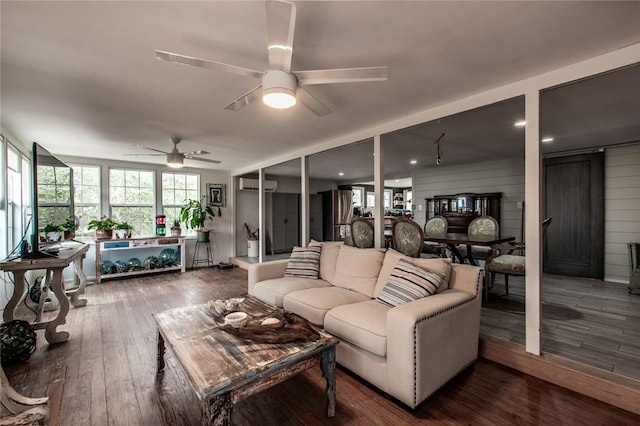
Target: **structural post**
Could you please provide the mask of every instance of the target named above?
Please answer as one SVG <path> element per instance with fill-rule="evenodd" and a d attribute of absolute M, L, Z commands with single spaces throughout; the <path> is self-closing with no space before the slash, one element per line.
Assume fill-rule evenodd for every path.
<path fill-rule="evenodd" d="M 264 258 L 266 247 L 266 243 L 265 239 L 266 235 L 265 204 L 265 196 L 264 185 L 265 175 L 264 168 L 260 168 L 259 171 L 259 238 L 259 255 L 258 259 L 259 263 L 262 263 Z"/>
<path fill-rule="evenodd" d="M 310 240 L 310 206 L 309 183 L 309 175 L 308 171 L 309 161 L 309 156 L 301 156 L 301 222 L 301 245 L 306 246 Z"/>
<path fill-rule="evenodd" d="M 375 230 L 374 241 L 375 247 L 380 248 L 384 248 L 384 181 L 383 158 L 381 135 L 374 135 L 374 191 L 375 195 L 374 220 L 374 226 Z"/>
<path fill-rule="evenodd" d="M 526 342 L 525 351 L 539 356 L 541 352 L 541 305 L 542 281 L 541 240 L 542 236 L 541 229 L 541 194 L 542 168 L 539 123 L 539 98 L 540 94 L 538 90 L 532 90 L 525 93 L 525 117 L 526 121 L 525 142 L 525 232 L 526 252 L 525 299 Z"/>

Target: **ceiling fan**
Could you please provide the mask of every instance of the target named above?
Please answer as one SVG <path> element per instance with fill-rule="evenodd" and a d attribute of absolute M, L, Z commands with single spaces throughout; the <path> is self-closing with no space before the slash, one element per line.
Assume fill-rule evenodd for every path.
<path fill-rule="evenodd" d="M 236 111 L 257 100 L 261 97 L 264 103 L 272 108 L 283 109 L 292 107 L 299 101 L 317 115 L 322 116 L 331 113 L 330 109 L 310 94 L 303 86 L 307 85 L 360 82 L 381 81 L 388 79 L 388 66 L 353 68 L 291 71 L 296 8 L 294 4 L 286 1 L 266 1 L 267 33 L 269 68 L 263 72 L 233 65 L 159 50 L 155 51 L 157 59 L 174 63 L 212 69 L 261 79 L 261 83 L 226 106 L 225 109 Z"/>
<path fill-rule="evenodd" d="M 207 151 L 201 150 L 194 151 L 187 153 L 182 153 L 178 151 L 177 145 L 181 142 L 181 138 L 177 137 L 171 137 L 171 141 L 174 145 L 173 149 L 169 152 L 167 152 L 153 148 L 140 145 L 136 145 L 136 147 L 158 152 L 159 154 L 124 154 L 127 156 L 140 156 L 144 155 L 151 156 L 157 156 L 166 155 L 167 166 L 174 168 L 181 168 L 184 164 L 184 159 L 188 159 L 218 164 L 222 161 L 197 157 L 201 155 L 211 154 Z"/>

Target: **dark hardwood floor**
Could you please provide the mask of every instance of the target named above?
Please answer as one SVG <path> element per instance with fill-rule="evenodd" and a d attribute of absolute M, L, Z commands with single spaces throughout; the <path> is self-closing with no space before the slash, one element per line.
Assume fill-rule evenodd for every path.
<path fill-rule="evenodd" d="M 544 274 L 542 289 L 542 352 L 559 356 L 640 381 L 640 296 L 628 294 L 627 285 L 586 278 Z M 525 345 L 524 282 L 524 277 L 509 277 L 509 296 L 505 296 L 503 275 L 498 275 L 495 286 L 491 291 L 489 301 L 483 308 L 481 318 L 481 333 L 500 339 Z"/>
<path fill-rule="evenodd" d="M 196 425 L 200 423 L 200 410 L 198 401 L 182 371 L 168 352 L 165 373 L 156 376 L 156 329 L 152 314 L 171 308 L 204 302 L 210 299 L 240 295 L 246 292 L 247 271 L 237 268 L 223 271 L 211 267 L 181 273 L 175 273 L 107 282 L 87 287 L 88 306 L 70 310 L 66 324 L 58 328 L 71 332 L 70 340 L 63 344 L 47 345 L 42 331 L 38 331 L 38 348 L 27 362 L 5 367 L 10 383 L 24 395 L 36 397 L 51 395 L 52 425 Z M 640 417 L 633 414 L 485 360 L 479 360 L 475 365 L 464 371 L 415 410 L 411 411 L 342 368 L 337 370 L 337 409 L 335 418 L 327 420 L 323 378 L 319 370 L 312 369 L 240 403 L 233 410 L 233 423 L 239 425 L 313 425 L 328 424 L 351 425 L 427 424 L 440 425 L 582 425 L 586 424 L 631 425 L 640 423 Z"/>

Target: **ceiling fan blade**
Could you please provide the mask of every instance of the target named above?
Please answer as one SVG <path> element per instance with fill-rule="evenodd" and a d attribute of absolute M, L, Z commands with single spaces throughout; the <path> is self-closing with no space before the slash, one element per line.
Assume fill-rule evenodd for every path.
<path fill-rule="evenodd" d="M 184 157 L 186 159 L 194 160 L 212 163 L 219 164 L 222 162 L 218 160 L 206 159 L 207 158 L 194 157 L 188 154 L 185 154 Z"/>
<path fill-rule="evenodd" d="M 317 115 L 322 116 L 329 114 L 332 112 L 328 107 L 323 104 L 303 88 L 299 86 L 296 93 L 297 100 L 299 101 Z"/>
<path fill-rule="evenodd" d="M 154 154 L 148 153 L 150 154 L 123 154 L 123 156 L 164 156 L 167 154 Z"/>
<path fill-rule="evenodd" d="M 294 4 L 286 1 L 267 1 L 265 4 L 266 8 L 267 26 L 267 34 L 269 65 L 270 69 L 279 69 L 289 73 L 291 69 L 292 54 L 294 35 L 296 12 L 296 8 Z"/>
<path fill-rule="evenodd" d="M 159 50 L 155 50 L 157 60 L 160 60 L 184 65 L 188 65 L 197 67 L 213 69 L 218 71 L 227 72 L 243 76 L 261 78 L 263 73 L 262 72 L 246 68 L 209 60 L 202 59 Z"/>
<path fill-rule="evenodd" d="M 342 83 L 360 82 L 383 81 L 388 79 L 388 66 L 381 66 L 379 67 L 370 67 L 354 68 L 334 69 L 316 70 L 298 71 L 294 72 L 300 84 L 310 85 L 319 84 Z"/>
<path fill-rule="evenodd" d="M 185 156 L 188 155 L 192 156 L 197 155 L 203 155 L 210 154 L 210 152 L 203 150 L 198 150 L 187 153 L 184 153 Z"/>
<path fill-rule="evenodd" d="M 168 152 L 167 152 L 153 148 L 140 145 L 135 145 L 135 147 L 149 150 L 154 151 L 165 154 L 168 154 Z"/>
<path fill-rule="evenodd" d="M 260 84 L 249 91 L 225 107 L 228 110 L 237 111 L 244 107 L 250 103 L 260 99 L 262 92 L 262 85 Z"/>

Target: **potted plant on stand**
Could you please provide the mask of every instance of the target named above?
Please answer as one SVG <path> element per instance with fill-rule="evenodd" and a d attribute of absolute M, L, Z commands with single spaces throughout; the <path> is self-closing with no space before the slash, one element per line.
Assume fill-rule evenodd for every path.
<path fill-rule="evenodd" d="M 61 240 L 61 233 L 63 230 L 61 226 L 56 224 L 47 223 L 43 229 L 46 237 L 46 241 L 51 242 L 56 242 Z"/>
<path fill-rule="evenodd" d="M 77 223 L 75 218 L 73 217 L 68 217 L 60 226 L 61 229 L 64 233 L 64 238 L 65 240 L 69 240 L 75 238 L 75 233 L 77 229 Z"/>
<path fill-rule="evenodd" d="M 131 234 L 134 229 L 134 227 L 127 222 L 123 221 L 116 224 L 114 228 L 116 232 L 116 238 L 119 239 L 124 239 L 131 238 Z"/>
<path fill-rule="evenodd" d="M 221 216 L 221 210 L 218 206 L 216 211 L 209 206 L 203 204 L 204 196 L 202 196 L 200 200 L 189 199 L 188 201 L 181 209 L 179 217 L 181 222 L 185 223 L 186 229 L 194 229 L 197 233 L 197 241 L 204 242 L 209 242 L 209 229 L 205 229 L 205 222 L 207 218 L 212 217 Z"/>
<path fill-rule="evenodd" d="M 174 237 L 180 237 L 181 235 L 182 230 L 181 227 L 180 220 L 176 218 L 173 223 L 173 224 L 170 229 L 171 229 L 171 236 Z"/>
<path fill-rule="evenodd" d="M 259 253 L 259 229 L 254 230 L 256 231 L 251 231 L 250 227 L 244 222 L 245 232 L 245 236 L 247 240 L 248 248 L 248 257 L 258 257 Z"/>
<path fill-rule="evenodd" d="M 111 239 L 113 235 L 113 230 L 116 226 L 116 222 L 111 219 L 104 214 L 100 219 L 92 219 L 88 224 L 88 230 L 95 229 L 96 231 L 96 238 L 101 239 Z"/>

